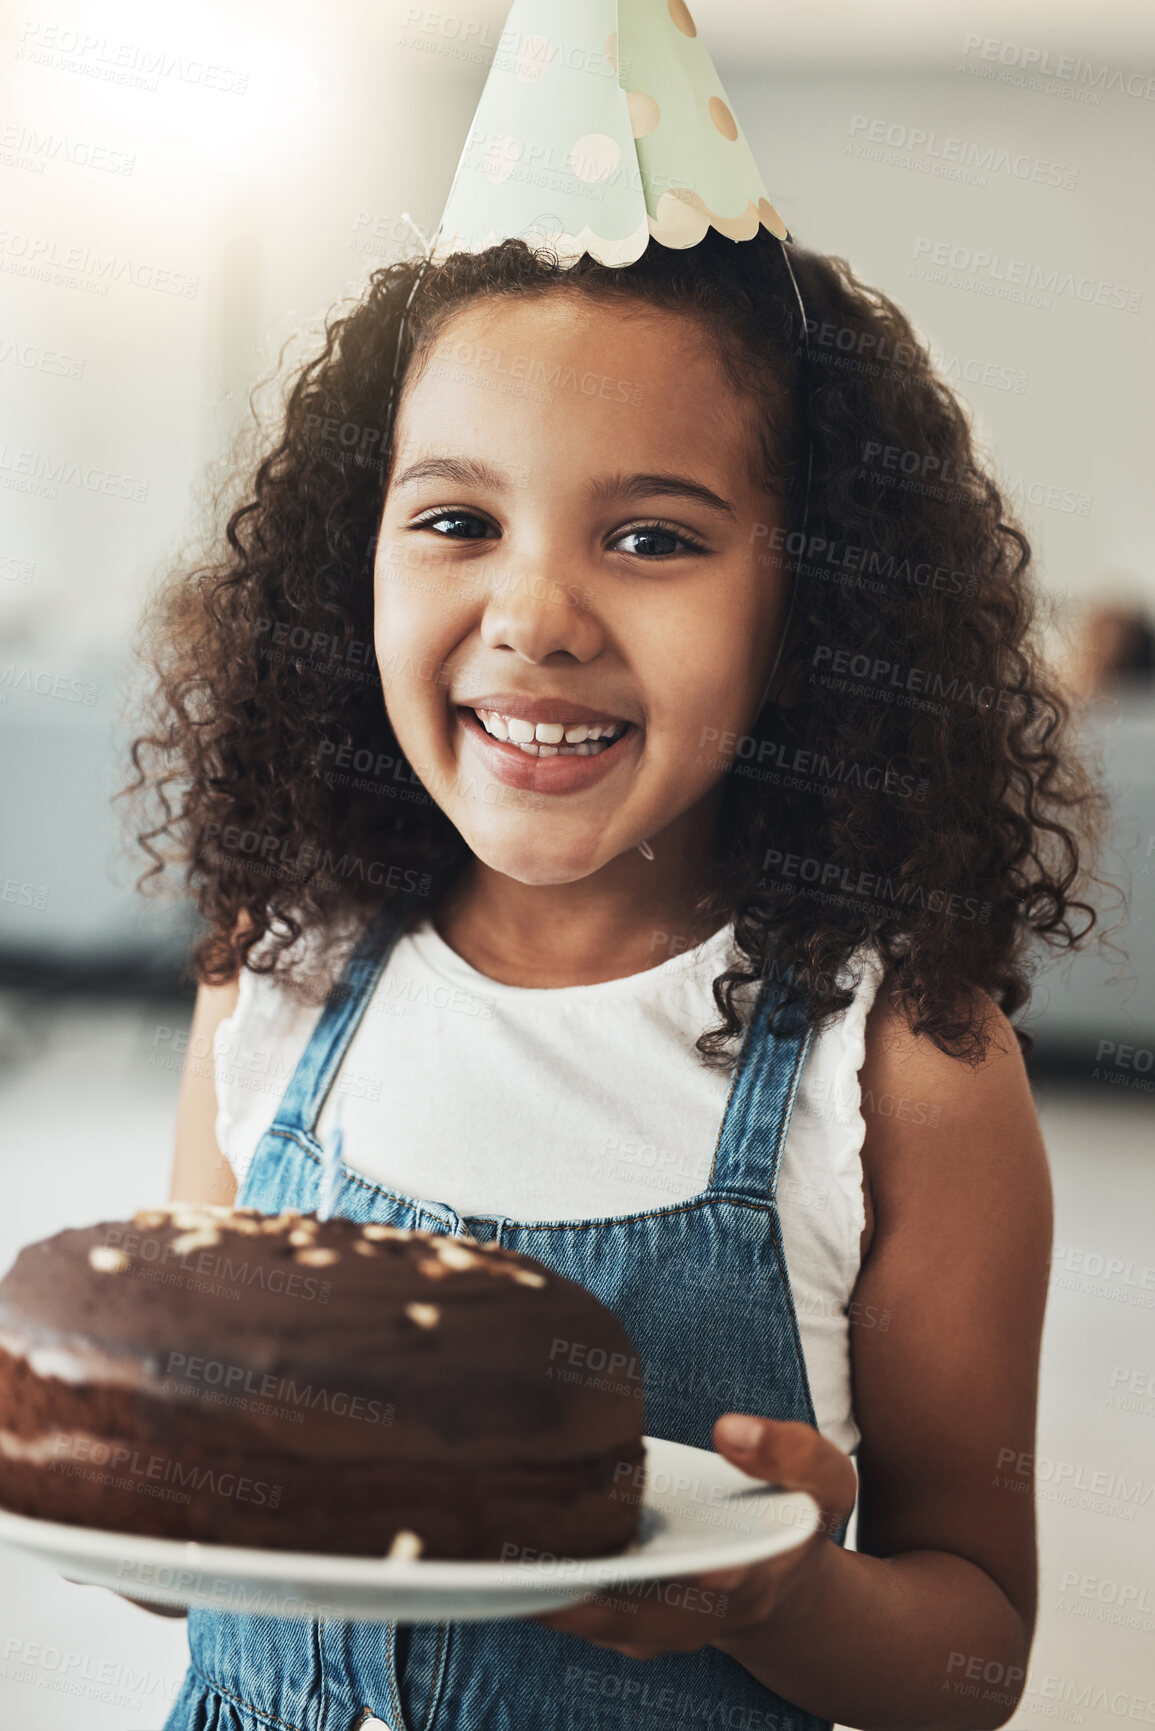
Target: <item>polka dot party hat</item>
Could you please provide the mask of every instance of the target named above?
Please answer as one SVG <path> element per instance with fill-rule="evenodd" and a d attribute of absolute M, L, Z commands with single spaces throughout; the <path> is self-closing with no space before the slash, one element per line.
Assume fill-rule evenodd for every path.
<path fill-rule="evenodd" d="M 780 240 L 788 239 L 685 0 L 514 0 L 432 247 L 434 258 L 456 251 L 478 252 L 509 237 L 551 247 L 567 265 L 586 251 L 609 267 L 636 261 L 652 240 L 679 250 L 699 243 L 711 227 L 735 241 L 752 239 L 761 225 Z"/>

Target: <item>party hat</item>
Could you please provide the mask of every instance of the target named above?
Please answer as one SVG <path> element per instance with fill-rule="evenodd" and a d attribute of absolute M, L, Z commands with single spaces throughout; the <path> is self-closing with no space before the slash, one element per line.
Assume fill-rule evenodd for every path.
<path fill-rule="evenodd" d="M 586 251 L 608 266 L 625 266 L 640 257 L 652 239 L 677 250 L 696 245 L 711 227 L 735 241 L 751 239 L 762 225 L 780 240 L 789 239 L 728 102 L 714 65 L 684 0 L 514 0 L 432 247 L 434 258 L 456 251 L 476 252 L 509 237 L 552 248 L 567 265 Z"/>

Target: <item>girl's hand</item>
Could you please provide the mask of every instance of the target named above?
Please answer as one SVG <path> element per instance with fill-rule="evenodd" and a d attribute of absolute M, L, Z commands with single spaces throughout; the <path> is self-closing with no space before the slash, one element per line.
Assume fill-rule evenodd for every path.
<path fill-rule="evenodd" d="M 533 1620 L 636 1659 L 650 1659 L 671 1651 L 688 1652 L 723 1642 L 769 1620 L 786 1600 L 793 1600 L 815 1576 L 827 1548 L 827 1537 L 852 1510 L 857 1492 L 857 1474 L 850 1458 L 806 1423 L 777 1421 L 745 1415 L 726 1414 L 717 1419 L 712 1437 L 716 1451 L 750 1475 L 789 1490 L 806 1490 L 821 1510 L 809 1539 L 785 1554 L 741 1568 L 631 1586 L 610 1587 L 594 1597 Z"/>

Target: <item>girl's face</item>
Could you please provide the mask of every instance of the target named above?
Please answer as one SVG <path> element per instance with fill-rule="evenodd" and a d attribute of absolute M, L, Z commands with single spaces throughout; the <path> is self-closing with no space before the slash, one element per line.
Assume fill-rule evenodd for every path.
<path fill-rule="evenodd" d="M 681 314 L 558 293 L 476 301 L 452 317 L 403 393 L 375 566 L 375 643 L 389 717 L 404 755 L 479 860 L 526 885 L 558 885 L 587 878 L 645 840 L 661 850 L 663 831 L 712 822 L 712 793 L 760 708 L 782 624 L 784 585 L 775 568 L 756 557 L 783 508 L 750 480 L 751 405 L 726 385 L 709 336 Z"/>

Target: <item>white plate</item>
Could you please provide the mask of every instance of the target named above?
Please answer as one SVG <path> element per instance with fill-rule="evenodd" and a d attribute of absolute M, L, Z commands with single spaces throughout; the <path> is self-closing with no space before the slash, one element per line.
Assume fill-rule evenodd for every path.
<path fill-rule="evenodd" d="M 799 1546 L 816 1528 L 818 1507 L 806 1493 L 778 1491 L 748 1476 L 714 1452 L 647 1437 L 646 1487 L 639 1538 L 625 1551 L 614 1556 L 576 1559 L 550 1555 L 519 1561 L 402 1561 L 226 1546 L 127 1534 L 45 1521 L 0 1510 L 0 1542 L 46 1560 L 71 1580 L 107 1587 L 127 1596 L 175 1606 L 203 1606 L 236 1613 L 368 1621 L 478 1620 L 542 1613 L 609 1586 L 737 1567 Z"/>

